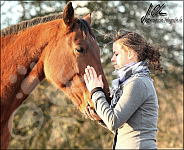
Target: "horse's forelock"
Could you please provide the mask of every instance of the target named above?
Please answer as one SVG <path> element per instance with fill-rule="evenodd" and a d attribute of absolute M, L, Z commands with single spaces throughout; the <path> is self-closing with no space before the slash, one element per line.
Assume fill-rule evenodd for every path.
<path fill-rule="evenodd" d="M 88 22 L 83 19 L 77 19 L 77 21 L 76 22 L 80 24 L 80 28 L 82 32 L 85 36 L 88 36 L 88 34 L 94 38 L 95 39 L 96 39 L 93 31 L 90 26 Z"/>

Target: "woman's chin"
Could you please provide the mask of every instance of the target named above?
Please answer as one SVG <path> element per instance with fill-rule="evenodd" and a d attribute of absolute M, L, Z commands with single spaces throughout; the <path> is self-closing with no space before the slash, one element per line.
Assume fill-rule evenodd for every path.
<path fill-rule="evenodd" d="M 118 65 L 114 65 L 114 69 L 117 70 L 120 68 Z"/>

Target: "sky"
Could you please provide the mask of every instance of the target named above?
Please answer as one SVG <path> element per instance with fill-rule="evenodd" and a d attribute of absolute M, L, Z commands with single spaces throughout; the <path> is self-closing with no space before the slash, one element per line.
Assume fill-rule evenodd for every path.
<path fill-rule="evenodd" d="M 22 14 L 23 9 L 22 8 L 20 5 L 17 5 L 18 2 L 16 1 L 11 1 L 5 2 L 7 1 L 1 1 L 1 5 L 3 3 L 5 4 L 1 7 L 1 29 L 2 29 L 8 26 L 2 22 L 8 17 L 12 18 L 12 22 L 11 20 L 10 25 L 12 25 L 18 23 L 18 16 L 19 18 Z M 82 6 L 83 6 L 88 2 L 86 1 L 72 1 L 72 5 L 74 8 L 75 9 L 77 5 Z M 83 12 L 87 13 L 90 11 L 86 8 L 78 8 L 78 9 L 74 11 L 79 14 L 81 13 L 79 12 L 83 13 Z M 14 6 L 13 9 L 14 14 L 12 15 L 11 13 L 7 13 L 7 11 L 10 7 Z M 52 12 L 51 8 L 47 8 L 48 10 L 48 11 Z M 29 10 L 33 12 L 30 13 L 34 14 L 34 10 Z M 6 15 L 2 15 L 4 13 L 6 13 Z"/>
<path fill-rule="evenodd" d="M 9 2 L 5 2 L 5 3 L 1 8 L 1 29 L 2 29 L 8 26 L 7 24 L 3 23 L 7 18 L 7 17 L 12 18 L 12 21 L 8 23 L 10 24 L 10 25 L 18 23 L 18 17 L 20 17 L 22 13 L 23 10 L 21 6 L 19 5 L 15 5 L 19 2 L 15 1 L 7 1 Z M 174 10 L 166 10 L 170 13 L 168 14 L 174 14 L 168 17 L 172 18 L 175 17 L 180 18 L 181 16 L 183 20 L 183 1 L 169 1 L 172 3 L 177 3 L 179 6 L 175 12 L 172 11 Z M 72 4 L 74 8 L 76 13 L 78 14 L 83 13 L 89 13 L 89 11 L 86 7 L 82 8 L 75 9 L 77 5 L 83 6 L 89 1 L 72 1 Z M 14 5 L 13 9 L 13 13 L 14 11 L 13 18 L 11 13 L 7 13 L 7 10 Z M 178 30 L 183 31 L 183 23 L 180 23 L 178 26 Z M 150 1 L 153 5 L 157 3 L 157 1 Z M 34 14 L 34 10 L 30 10 L 32 14 Z M 53 8 L 46 8 L 51 10 L 49 10 L 50 12 L 52 11 L 51 9 Z M 5 1 L 1 1 L 1 5 L 3 2 Z M 3 15 L 4 12 L 7 15 Z M 96 2 L 95 0 L 94 2 Z M 116 2 L 115 0 L 114 2 Z M 123 10 L 123 7 L 122 8 Z"/>

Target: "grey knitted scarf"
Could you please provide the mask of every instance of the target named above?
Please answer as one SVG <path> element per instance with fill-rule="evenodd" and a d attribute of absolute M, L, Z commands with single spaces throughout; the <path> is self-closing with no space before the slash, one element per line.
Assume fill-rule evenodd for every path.
<path fill-rule="evenodd" d="M 130 78 L 137 74 L 141 73 L 146 75 L 147 76 L 151 78 L 149 74 L 150 73 L 147 65 L 147 62 L 143 61 L 141 61 L 137 63 L 133 62 L 124 66 L 120 69 L 114 71 L 116 72 L 113 72 L 117 75 L 117 79 L 113 80 L 112 83 L 111 95 L 110 95 L 112 99 L 111 102 L 111 107 L 113 107 L 114 108 L 122 94 L 123 90 L 122 90 L 124 85 L 125 85 Z"/>

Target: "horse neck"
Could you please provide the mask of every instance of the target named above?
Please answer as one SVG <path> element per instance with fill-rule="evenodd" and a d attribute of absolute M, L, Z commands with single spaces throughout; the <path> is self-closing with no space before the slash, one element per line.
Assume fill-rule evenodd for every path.
<path fill-rule="evenodd" d="M 44 23 L 28 29 L 17 34 L 9 35 L 2 38 L 2 67 L 2 90 L 1 101 L 3 104 L 7 104 L 7 107 L 11 107 L 11 111 L 15 110 L 27 97 L 30 93 L 45 77 L 43 67 L 45 49 L 49 49 L 51 43 L 57 38 L 58 28 L 59 26 L 56 20 L 55 23 L 50 22 Z M 11 81 L 10 77 L 16 77 L 16 81 Z"/>
<path fill-rule="evenodd" d="M 55 41 L 55 44 L 57 40 L 55 40 L 57 37 L 59 25 L 61 21 L 54 20 L 54 21 L 49 22 L 41 24 L 38 25 L 20 32 L 17 34 L 8 35 L 4 37 L 1 38 L 2 44 L 2 51 L 1 49 L 2 55 L 2 61 L 4 65 L 3 69 L 7 69 L 11 74 L 18 71 L 19 66 L 23 66 L 27 70 L 27 74 L 29 74 L 31 70 L 33 65 L 37 64 L 38 61 L 42 59 L 43 62 L 44 60 L 44 53 L 45 49 L 49 49 L 48 47 L 52 48 L 51 46 Z M 15 66 L 15 68 L 11 70 L 9 70 L 9 65 Z"/>
<path fill-rule="evenodd" d="M 48 23 L 38 24 L 38 25 L 31 28 L 29 28 L 23 31 L 21 31 L 17 34 L 15 34 L 9 35 L 3 38 L 3 42 L 2 45 L 3 49 L 6 49 L 6 51 L 16 50 L 19 55 L 19 56 L 23 56 L 31 59 L 32 60 L 38 60 L 42 52 L 49 43 L 49 42 L 54 41 L 55 38 L 57 37 L 58 27 L 59 22 L 56 19 L 55 21 L 47 22 Z M 6 48 L 5 46 L 6 44 Z"/>

